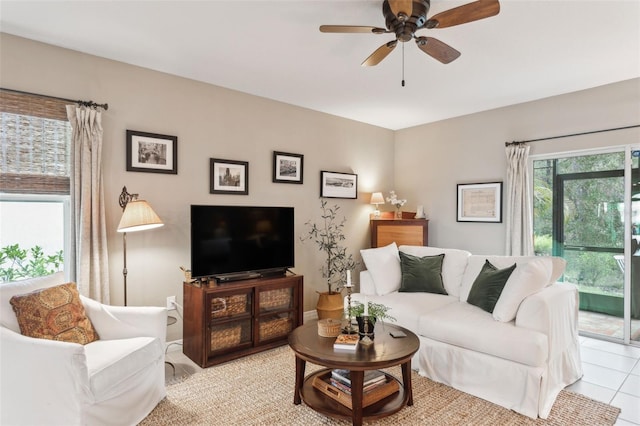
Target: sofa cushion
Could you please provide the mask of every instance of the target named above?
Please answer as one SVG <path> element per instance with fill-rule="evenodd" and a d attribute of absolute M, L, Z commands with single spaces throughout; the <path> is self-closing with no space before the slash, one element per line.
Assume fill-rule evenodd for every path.
<path fill-rule="evenodd" d="M 424 292 L 440 294 L 447 294 L 442 281 L 442 263 L 445 255 L 441 254 L 434 256 L 428 256 L 420 257 L 411 255 L 403 252 L 399 252 L 401 263 L 401 269 L 402 277 L 399 292 Z"/>
<path fill-rule="evenodd" d="M 376 294 L 381 295 L 387 294 L 396 291 L 400 288 L 401 278 L 401 273 L 400 260 L 396 243 L 394 242 L 386 246 L 378 248 L 366 249 L 360 250 L 361 255 L 367 269 L 371 274 L 376 290 Z"/>
<path fill-rule="evenodd" d="M 472 285 L 487 259 L 490 262 L 496 267 L 500 269 L 506 268 L 516 263 L 517 267 L 522 267 L 531 261 L 538 259 L 544 259 L 544 262 L 549 262 L 552 266 L 553 271 L 550 280 L 554 282 L 563 272 L 565 263 L 561 258 L 546 256 L 503 256 L 469 255 L 467 266 L 462 279 L 459 296 L 460 301 L 466 301 Z"/>
<path fill-rule="evenodd" d="M 0 324 L 5 327 L 17 333 L 21 331 L 15 314 L 9 301 L 14 296 L 29 293 L 39 289 L 46 288 L 65 283 L 64 272 L 59 272 L 54 274 L 46 276 L 27 279 L 3 283 L 0 286 Z"/>
<path fill-rule="evenodd" d="M 96 341 L 85 346 L 85 351 L 90 389 L 95 401 L 104 401 L 121 394 L 125 390 L 139 385 L 137 378 L 143 370 L 151 368 L 164 360 L 164 352 L 159 338 L 149 337 L 136 337 L 124 339 Z"/>
<path fill-rule="evenodd" d="M 31 337 L 75 343 L 84 345 L 99 339 L 98 335 L 86 314 L 75 283 L 69 283 L 38 290 L 24 295 L 13 296 L 10 301 L 17 318 L 21 334 Z"/>
<path fill-rule="evenodd" d="M 552 264 L 543 258 L 539 258 L 531 261 L 521 267 L 518 267 L 508 279 L 492 313 L 494 319 L 504 322 L 508 322 L 514 320 L 521 302 L 527 297 L 539 291 L 545 287 L 551 276 Z"/>
<path fill-rule="evenodd" d="M 498 269 L 487 260 L 483 266 L 479 274 L 473 284 L 467 299 L 467 303 L 477 306 L 486 311 L 492 313 L 497 302 L 508 279 L 516 267 L 515 262 L 512 266 L 502 269 Z"/>
<path fill-rule="evenodd" d="M 548 359 L 548 338 L 542 333 L 522 327 L 516 327 L 513 322 L 505 323 L 493 320 L 492 315 L 475 306 L 464 303 L 452 303 L 441 309 L 424 313 L 419 319 L 418 334 L 445 343 L 509 360 L 536 367 L 543 367 Z"/>
<path fill-rule="evenodd" d="M 410 246 L 404 245 L 399 247 L 400 251 L 416 256 L 422 257 L 443 254 L 445 255 L 442 266 L 442 276 L 444 287 L 447 293 L 452 296 L 459 297 L 460 293 L 460 289 L 464 272 L 471 253 L 465 250 L 441 248 L 424 246 Z"/>
<path fill-rule="evenodd" d="M 389 308 L 389 314 L 397 320 L 392 323 L 406 328 L 417 334 L 419 318 L 425 313 L 436 311 L 446 306 L 459 303 L 456 297 L 445 295 L 429 293 L 407 293 L 393 292 L 383 296 L 373 295 L 367 295 L 365 299 L 369 302 L 383 304 Z M 364 301 L 366 295 L 358 294 L 352 294 L 352 303 Z M 345 305 L 348 303 L 345 297 Z"/>

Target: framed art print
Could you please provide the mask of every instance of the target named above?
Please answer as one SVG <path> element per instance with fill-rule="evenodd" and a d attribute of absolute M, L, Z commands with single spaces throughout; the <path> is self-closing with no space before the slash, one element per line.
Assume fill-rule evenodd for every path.
<path fill-rule="evenodd" d="M 225 194 L 248 195 L 248 171 L 249 163 L 244 161 L 238 161 L 210 158 L 210 194 Z"/>
<path fill-rule="evenodd" d="M 321 197 L 332 198 L 338 198 L 357 199 L 357 175 L 355 174 L 331 172 L 327 171 L 321 171 Z"/>
<path fill-rule="evenodd" d="M 493 222 L 498 223 L 502 222 L 502 182 L 493 182 L 491 183 L 461 184 L 457 184 L 457 222 Z"/>
<path fill-rule="evenodd" d="M 303 184 L 303 165 L 304 155 L 274 151 L 273 156 L 273 170 L 272 181 L 275 183 L 286 183 Z"/>
<path fill-rule="evenodd" d="M 177 136 L 172 136 L 128 130 L 126 130 L 126 170 L 129 171 L 159 173 L 173 174 L 177 174 Z"/>

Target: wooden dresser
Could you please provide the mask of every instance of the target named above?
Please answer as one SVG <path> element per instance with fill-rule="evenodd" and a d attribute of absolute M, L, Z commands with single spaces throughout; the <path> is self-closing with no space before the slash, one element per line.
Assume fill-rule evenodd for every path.
<path fill-rule="evenodd" d="M 401 219 L 387 218 L 382 217 L 380 218 L 373 218 L 370 220 L 371 234 L 371 248 L 386 246 L 394 241 L 398 246 L 403 245 L 428 246 L 428 220 L 424 219 L 409 219 L 405 218 Z"/>

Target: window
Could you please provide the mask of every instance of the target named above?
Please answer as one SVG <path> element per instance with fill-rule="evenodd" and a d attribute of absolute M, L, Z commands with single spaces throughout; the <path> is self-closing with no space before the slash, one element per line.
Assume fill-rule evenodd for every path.
<path fill-rule="evenodd" d="M 66 117 L 66 101 L 0 89 L 0 282 L 46 274 L 62 269 L 61 259 L 68 260 L 69 256 L 64 256 L 70 246 L 70 207 L 71 143 L 72 129 Z"/>

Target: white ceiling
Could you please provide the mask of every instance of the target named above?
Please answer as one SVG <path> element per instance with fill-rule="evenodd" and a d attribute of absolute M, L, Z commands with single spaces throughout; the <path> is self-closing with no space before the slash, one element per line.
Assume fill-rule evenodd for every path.
<path fill-rule="evenodd" d="M 500 14 L 491 18 L 445 29 L 423 30 L 419 34 L 437 38 L 462 52 L 461 58 L 445 66 L 421 52 L 413 42 L 406 43 L 404 67 L 406 86 L 402 87 L 402 48 L 400 44 L 378 67 L 364 68 L 359 64 L 378 47 L 393 38 L 391 34 L 321 34 L 317 28 L 322 24 L 334 24 L 384 26 L 380 0 L 200 1 L 59 1 L 1 0 L 0 5 L 0 31 L 99 56 L 181 76 L 394 130 L 620 81 L 640 76 L 640 0 L 502 0 Z M 433 0 L 429 16 L 470 1 Z"/>

